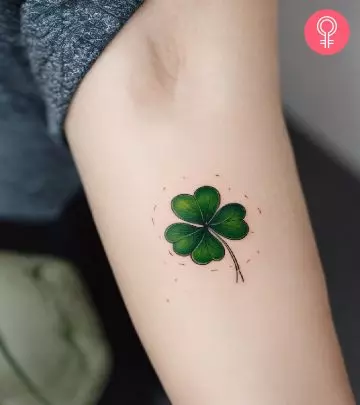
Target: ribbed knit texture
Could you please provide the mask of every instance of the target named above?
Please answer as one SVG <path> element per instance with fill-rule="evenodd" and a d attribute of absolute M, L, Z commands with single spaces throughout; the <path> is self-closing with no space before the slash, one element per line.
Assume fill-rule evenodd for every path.
<path fill-rule="evenodd" d="M 79 83 L 101 52 L 143 2 L 143 0 L 26 0 L 22 6 L 21 23 L 21 32 L 30 61 L 32 71 L 38 84 L 46 106 L 46 111 L 49 133 L 55 140 L 61 140 L 63 122 L 71 99 Z"/>
<path fill-rule="evenodd" d="M 69 103 L 79 83 L 103 49 L 141 4 L 142 0 L 0 0 L 0 191 L 0 219 L 39 221 L 52 220 L 60 215 L 64 206 L 79 188 L 79 179 L 68 149 L 55 144 L 54 139 L 60 144 L 63 139 L 63 123 Z"/>

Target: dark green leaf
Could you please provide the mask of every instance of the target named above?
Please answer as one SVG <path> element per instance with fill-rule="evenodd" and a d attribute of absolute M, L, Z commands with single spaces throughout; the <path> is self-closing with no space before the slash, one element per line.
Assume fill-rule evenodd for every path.
<path fill-rule="evenodd" d="M 165 232 L 165 237 L 168 242 L 173 243 L 173 248 L 174 252 L 182 256 L 186 256 L 190 254 L 196 247 L 200 242 L 202 238 L 204 232 L 204 228 L 200 228 L 189 224 L 181 223 L 176 223 L 168 227 Z"/>
<path fill-rule="evenodd" d="M 243 238 L 249 233 L 249 228 L 247 224 L 244 220 L 246 213 L 245 208 L 241 205 L 236 203 L 232 203 L 224 206 L 217 212 L 212 220 L 211 219 L 210 227 L 219 234 L 229 239 L 238 240 Z"/>
<path fill-rule="evenodd" d="M 213 236 L 208 230 L 205 230 L 201 241 L 192 253 L 192 258 L 195 263 L 203 265 L 207 264 L 214 260 L 218 261 L 222 259 L 225 254 L 225 250 L 223 246 L 220 241 Z"/>
<path fill-rule="evenodd" d="M 172 200 L 171 204 L 173 212 L 181 219 L 188 222 L 198 224 L 204 224 L 204 222 L 200 209 L 199 205 L 194 196 L 186 194 L 182 194 L 177 196 Z"/>
<path fill-rule="evenodd" d="M 213 187 L 208 186 L 204 186 L 197 189 L 194 194 L 202 213 L 203 218 L 205 223 L 208 223 L 214 215 L 220 204 L 220 195 L 218 191 Z"/>

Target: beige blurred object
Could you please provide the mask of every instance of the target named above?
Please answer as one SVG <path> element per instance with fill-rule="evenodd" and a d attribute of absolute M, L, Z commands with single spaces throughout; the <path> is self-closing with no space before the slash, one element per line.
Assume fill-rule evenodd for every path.
<path fill-rule="evenodd" d="M 110 359 L 107 344 L 98 321 L 74 268 L 69 264 L 55 258 L 39 256 L 29 256 L 13 253 L 0 253 L 0 405 L 92 405 L 97 403 L 106 382 L 110 368 Z"/>

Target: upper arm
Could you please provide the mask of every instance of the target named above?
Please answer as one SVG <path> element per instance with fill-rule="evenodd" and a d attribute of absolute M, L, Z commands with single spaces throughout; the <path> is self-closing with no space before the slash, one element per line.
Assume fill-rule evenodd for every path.
<path fill-rule="evenodd" d="M 274 1 L 177 1 L 170 6 L 166 1 L 149 1 L 108 47 L 84 80 L 73 102 L 67 122 L 67 136 L 79 168 L 102 239 L 137 329 L 158 372 L 174 403 L 195 404 L 345 404 L 352 403 L 332 323 L 319 261 L 281 113 L 276 48 L 276 6 Z M 250 231 L 244 239 L 227 241 L 241 267 L 246 283 L 236 283 L 233 257 L 229 252 L 219 261 L 201 267 L 190 253 L 182 257 L 166 239 L 165 231 L 170 224 L 181 221 L 171 209 L 171 199 L 180 194 L 191 194 L 204 185 L 216 188 L 220 192 L 221 205 L 236 203 L 244 206 Z"/>

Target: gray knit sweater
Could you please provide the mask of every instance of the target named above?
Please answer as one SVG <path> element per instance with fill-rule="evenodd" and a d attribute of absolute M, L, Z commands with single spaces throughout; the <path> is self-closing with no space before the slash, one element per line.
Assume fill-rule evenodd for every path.
<path fill-rule="evenodd" d="M 77 174 L 68 151 L 61 145 L 62 127 L 68 105 L 79 83 L 104 48 L 141 4 L 142 0 L 0 0 L 0 219 L 7 218 L 41 219 L 46 220 L 53 218 L 60 213 L 67 200 L 79 186 Z"/>

